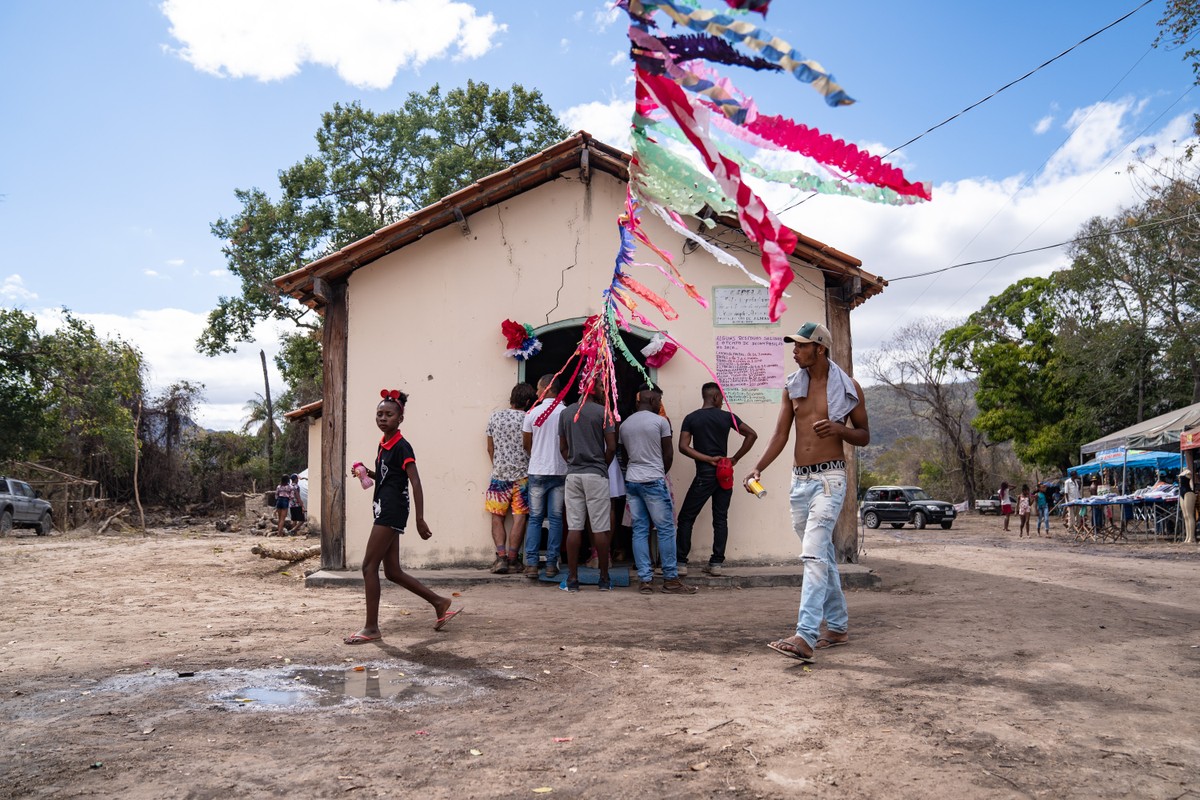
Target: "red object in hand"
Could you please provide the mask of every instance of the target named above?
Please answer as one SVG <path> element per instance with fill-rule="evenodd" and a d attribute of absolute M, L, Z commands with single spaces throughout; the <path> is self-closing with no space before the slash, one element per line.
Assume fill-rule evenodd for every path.
<path fill-rule="evenodd" d="M 726 490 L 732 489 L 734 481 L 734 473 L 732 460 L 728 458 L 720 458 L 716 465 L 716 476 L 719 487 Z"/>

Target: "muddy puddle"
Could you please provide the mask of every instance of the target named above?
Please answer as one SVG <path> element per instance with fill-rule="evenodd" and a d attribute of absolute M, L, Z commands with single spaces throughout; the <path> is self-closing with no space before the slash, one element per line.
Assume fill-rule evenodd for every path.
<path fill-rule="evenodd" d="M 66 691 L 50 692 L 40 699 L 30 696 L 29 714 L 51 702 L 63 711 L 106 698 L 158 696 L 162 700 L 172 699 L 181 706 L 223 708 L 239 712 L 298 712 L 336 709 L 368 703 L 383 703 L 400 707 L 456 704 L 483 694 L 497 676 L 487 671 L 447 672 L 408 662 L 343 666 L 283 665 L 273 668 L 200 670 L 189 672 L 153 670 L 111 677 Z"/>
<path fill-rule="evenodd" d="M 383 701 L 402 706 L 448 703 L 454 703 L 483 691 L 470 676 L 434 672 L 414 663 L 331 668 L 305 667 L 251 671 L 244 685 L 210 694 L 210 699 L 239 708 L 270 709 L 307 709 L 336 707 L 360 701 Z M 227 687 L 234 675 L 224 675 L 221 682 Z"/>

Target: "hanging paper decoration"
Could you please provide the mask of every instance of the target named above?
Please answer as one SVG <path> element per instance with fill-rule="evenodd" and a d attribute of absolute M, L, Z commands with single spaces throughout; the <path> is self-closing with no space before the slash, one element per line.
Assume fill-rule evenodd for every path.
<path fill-rule="evenodd" d="M 775 322 L 784 311 L 785 288 L 794 280 L 789 260 L 798 238 L 744 181 L 747 175 L 800 190 L 854 197 L 872 202 L 904 205 L 931 199 L 929 184 L 909 181 L 901 171 L 853 145 L 786 118 L 761 114 L 752 99 L 702 62 L 786 72 L 817 90 L 832 107 L 855 102 L 820 63 L 801 54 L 796 48 L 745 18 L 751 11 L 765 16 L 770 0 L 724 0 L 735 14 L 697 8 L 694 0 L 616 0 L 630 17 L 629 39 L 636 83 L 632 138 L 633 145 L 625 210 L 618 218 L 620 242 L 611 281 L 603 293 L 603 311 L 587 320 L 579 346 L 558 375 L 570 374 L 554 404 L 560 403 L 578 377 L 583 401 L 599 386 L 607 421 L 617 421 L 615 362 L 623 358 L 650 378 L 620 337 L 634 322 L 656 333 L 642 352 L 651 368 L 662 366 L 680 349 L 695 360 L 716 380 L 714 370 L 645 315 L 652 308 L 667 321 L 679 316 L 666 300 L 628 272 L 631 268 L 651 265 L 703 307 L 707 300 L 684 278 L 668 251 L 654 244 L 641 226 L 640 213 L 643 208 L 718 260 L 740 269 L 756 282 L 769 286 L 769 316 Z M 741 230 L 759 249 L 765 278 L 751 274 L 739 259 L 688 227 L 680 214 L 697 217 L 711 227 L 711 213 L 736 215 Z M 714 138 L 714 128 L 754 147 L 806 157 L 815 169 L 771 169 L 758 164 L 735 147 Z M 658 12 L 692 33 L 679 36 L 659 36 L 654 18 Z M 662 264 L 634 261 L 634 251 L 639 243 L 656 255 Z M 680 148 L 693 152 L 690 158 L 680 155 Z M 536 423 L 540 425 L 550 413 L 549 408 Z"/>
<path fill-rule="evenodd" d="M 655 333 L 648 345 L 641 349 L 641 353 L 646 359 L 647 365 L 654 368 L 659 368 L 669 361 L 679 348 L 675 343 L 667 340 L 664 332 L 660 331 Z"/>
<path fill-rule="evenodd" d="M 670 218 L 673 212 L 692 213 L 705 206 L 721 213 L 734 211 L 745 234 L 760 247 L 762 266 L 770 281 L 769 314 L 776 321 L 785 308 L 780 298 L 793 277 L 787 257 L 795 246 L 795 234 L 780 222 L 746 183 L 742 172 L 812 191 L 855 196 L 869 201 L 902 204 L 930 198 L 929 185 L 907 181 L 901 171 L 850 144 L 783 117 L 761 115 L 752 100 L 739 92 L 730 81 L 697 62 L 742 64 L 734 46 L 748 49 L 757 60 L 775 65 L 817 89 L 831 106 L 854 102 L 819 63 L 802 55 L 789 43 L 750 22 L 719 11 L 701 9 L 683 0 L 623 0 L 622 4 L 632 19 L 629 31 L 637 92 L 630 188 L 658 215 Z M 763 169 L 712 137 L 713 125 L 753 144 L 803 155 L 830 171 L 829 177 L 794 169 L 788 174 Z M 662 144 L 666 136 L 689 143 L 712 178 L 696 177 L 697 169 Z M 660 11 L 678 25 L 696 32 L 700 38 L 656 36 L 653 16 Z M 766 3 L 731 2 L 730 7 L 765 13 Z"/>
<path fill-rule="evenodd" d="M 522 325 L 512 320 L 505 320 L 501 326 L 502 332 L 505 337 L 508 346 L 505 355 L 520 361 L 526 360 L 540 351 L 542 347 L 541 342 L 534 336 L 533 327 L 527 324 Z"/>
<path fill-rule="evenodd" d="M 763 14 L 765 18 L 771 0 L 726 0 L 727 5 L 734 9 L 754 11 Z"/>

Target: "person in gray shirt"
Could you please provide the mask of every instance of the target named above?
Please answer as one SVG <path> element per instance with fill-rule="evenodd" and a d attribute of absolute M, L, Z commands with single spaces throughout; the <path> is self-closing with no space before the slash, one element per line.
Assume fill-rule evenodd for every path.
<path fill-rule="evenodd" d="M 579 592 L 578 569 L 579 553 L 585 522 L 591 521 L 593 544 L 598 554 L 599 590 L 611 591 L 611 580 L 609 576 L 610 530 L 610 505 L 608 467 L 616 452 L 616 435 L 614 426 L 605 423 L 602 383 L 598 380 L 593 384 L 590 396 L 566 407 L 559 418 L 559 439 L 561 455 L 567 463 L 565 487 L 568 575 L 563 588 L 569 592 Z"/>
<path fill-rule="evenodd" d="M 659 554 L 664 577 L 663 592 L 670 594 L 694 594 L 697 588 L 684 584 L 679 578 L 676 557 L 675 529 L 673 504 L 666 477 L 673 460 L 673 444 L 670 422 L 661 415 L 662 393 L 660 388 L 644 384 L 638 390 L 637 411 L 623 422 L 620 431 L 620 440 L 628 457 L 625 481 L 633 531 L 632 542 L 635 562 L 640 582 L 640 593 L 653 594 L 653 574 L 649 546 L 649 530 L 652 522 L 658 533 Z"/>

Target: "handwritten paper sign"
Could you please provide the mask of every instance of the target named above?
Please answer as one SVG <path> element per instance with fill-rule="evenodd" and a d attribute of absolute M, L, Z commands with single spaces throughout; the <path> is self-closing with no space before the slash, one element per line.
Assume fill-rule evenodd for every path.
<path fill-rule="evenodd" d="M 767 287 L 751 286 L 715 286 L 713 290 L 713 303 L 714 325 L 721 326 L 765 325 L 772 324 L 769 315 L 769 291 Z"/>
<path fill-rule="evenodd" d="M 724 389 L 730 403 L 745 404 L 749 403 L 772 404 L 780 401 L 785 378 L 785 344 L 782 337 L 758 336 L 717 336 L 715 342 L 715 363 L 717 376 Z"/>

